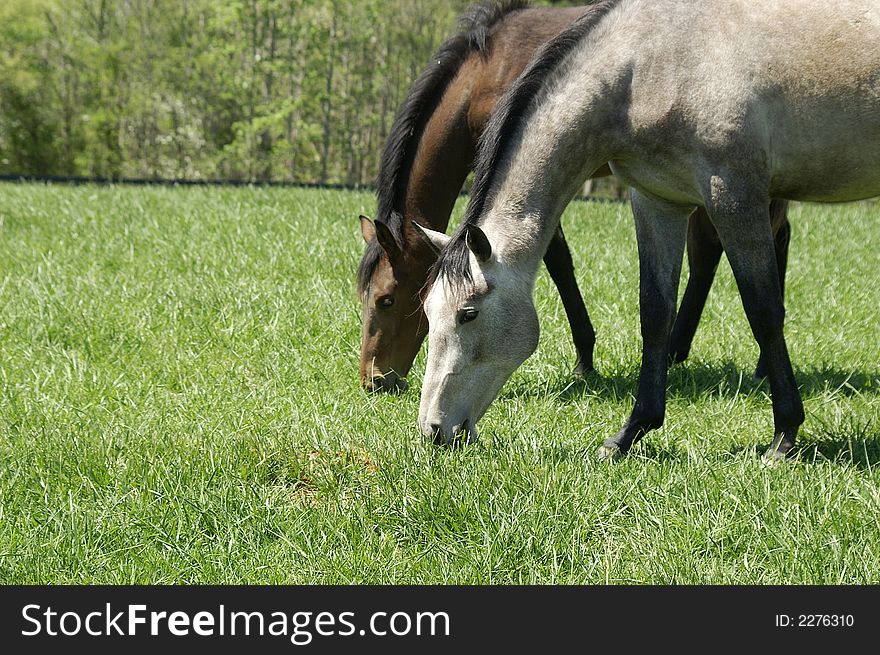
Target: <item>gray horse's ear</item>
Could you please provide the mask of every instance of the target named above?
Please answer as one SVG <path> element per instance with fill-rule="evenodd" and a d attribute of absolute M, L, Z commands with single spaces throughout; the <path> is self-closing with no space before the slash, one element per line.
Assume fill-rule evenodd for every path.
<path fill-rule="evenodd" d="M 474 254 L 478 261 L 485 262 L 489 260 L 492 253 L 492 249 L 488 239 L 483 231 L 478 226 L 468 226 L 466 236 L 466 244 L 470 251 Z"/>
<path fill-rule="evenodd" d="M 361 232 L 365 243 L 369 244 L 372 240 L 376 238 L 376 231 L 372 220 L 364 215 L 359 215 Z"/>
<path fill-rule="evenodd" d="M 424 227 L 412 220 L 412 225 L 416 231 L 430 248 L 438 255 L 450 240 L 449 236 L 442 232 L 435 231 Z"/>

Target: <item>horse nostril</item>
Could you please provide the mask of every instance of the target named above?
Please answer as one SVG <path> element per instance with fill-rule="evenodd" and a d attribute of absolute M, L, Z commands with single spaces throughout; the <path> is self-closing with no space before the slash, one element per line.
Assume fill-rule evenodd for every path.
<path fill-rule="evenodd" d="M 477 439 L 477 431 L 471 424 L 471 420 L 466 418 L 459 427 L 455 437 L 460 440 L 457 442 L 461 444 L 473 444 Z"/>
<path fill-rule="evenodd" d="M 441 425 L 438 423 L 430 423 L 429 426 L 429 433 L 434 445 L 444 445 L 446 442 L 444 438 Z"/>

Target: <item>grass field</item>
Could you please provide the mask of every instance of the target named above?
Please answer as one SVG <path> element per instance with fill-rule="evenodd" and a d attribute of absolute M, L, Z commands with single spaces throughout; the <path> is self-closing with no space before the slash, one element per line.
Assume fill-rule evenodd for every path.
<path fill-rule="evenodd" d="M 597 363 L 602 375 L 579 386 L 569 380 L 573 354 L 560 301 L 543 270 L 536 290 L 542 333 L 539 350 L 513 377 L 481 423 L 481 443 L 452 451 L 425 444 L 415 428 L 424 353 L 415 364 L 411 391 L 399 397 L 365 394 L 358 385 L 359 309 L 352 280 L 362 249 L 356 215 L 375 212 L 370 194 L 300 190 L 59 187 L 0 185 L 0 583 L 880 583 L 880 272 L 880 205 L 794 206 L 786 335 L 807 411 L 797 460 L 771 470 L 757 456 L 769 442 L 773 424 L 766 386 L 750 381 L 757 354 L 727 263 L 723 262 L 689 361 L 671 372 L 667 424 L 638 445 L 627 460 L 610 466 L 592 461 L 599 442 L 619 427 L 631 408 L 639 360 L 636 251 L 630 209 L 623 205 L 574 203 L 563 218 L 587 304 L 598 332 Z"/>

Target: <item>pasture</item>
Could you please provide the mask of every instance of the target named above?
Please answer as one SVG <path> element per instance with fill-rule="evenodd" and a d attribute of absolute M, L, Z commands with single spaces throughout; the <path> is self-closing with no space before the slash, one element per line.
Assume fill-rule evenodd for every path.
<path fill-rule="evenodd" d="M 574 356 L 562 307 L 545 271 L 540 273 L 536 296 L 542 331 L 539 349 L 514 376 L 480 423 L 480 443 L 452 451 L 427 444 L 415 428 L 424 351 L 410 374 L 411 391 L 399 396 L 366 394 L 358 385 L 359 315 L 353 277 L 363 247 L 356 216 L 374 212 L 375 200 L 369 193 L 283 189 L 77 187 L 4 184 L 0 189 L 0 583 L 880 583 L 880 306 L 880 204 L 793 205 L 786 334 L 807 414 L 794 460 L 770 469 L 759 459 L 773 426 L 767 386 L 750 379 L 758 355 L 727 262 L 723 260 L 689 359 L 670 373 L 667 421 L 617 464 L 594 462 L 595 448 L 621 425 L 631 408 L 640 355 L 635 229 L 628 205 L 575 202 L 562 217 L 581 288 L 597 332 L 596 376 L 574 384 L 569 375 Z"/>

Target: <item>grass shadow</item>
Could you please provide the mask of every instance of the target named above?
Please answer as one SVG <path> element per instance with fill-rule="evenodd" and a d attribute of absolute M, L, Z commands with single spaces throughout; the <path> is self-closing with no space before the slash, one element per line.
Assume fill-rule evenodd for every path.
<path fill-rule="evenodd" d="M 802 443 L 798 443 L 789 456 L 789 460 L 808 465 L 815 465 L 828 463 L 850 465 L 861 470 L 872 470 L 880 464 L 880 439 L 873 438 L 865 441 L 861 441 L 846 439 L 824 439 Z M 731 455 L 735 456 L 745 452 L 751 452 L 756 459 L 761 458 L 769 446 L 769 442 L 759 445 L 734 447 L 727 452 Z"/>
<path fill-rule="evenodd" d="M 588 439 L 583 443 L 574 447 L 556 444 L 550 444 L 541 448 L 537 451 L 538 459 L 555 464 L 561 464 L 569 461 L 600 464 L 596 458 L 597 451 L 602 442 L 601 437 L 594 440 Z M 683 448 L 675 445 L 667 446 L 661 445 L 645 440 L 638 443 L 631 451 L 628 460 L 643 459 L 655 462 L 680 461 L 687 459 L 689 453 Z M 498 436 L 493 436 L 493 443 L 494 447 L 518 448 L 516 439 L 505 439 Z"/>
<path fill-rule="evenodd" d="M 842 440 L 823 439 L 798 446 L 796 450 L 796 455 L 801 461 L 812 464 L 826 462 L 848 464 L 860 469 L 870 470 L 880 464 L 880 439 L 876 438 L 865 440 L 841 439 Z"/>
<path fill-rule="evenodd" d="M 861 423 L 857 418 L 847 424 L 832 426 L 820 421 L 818 430 L 813 431 L 816 435 L 800 435 L 794 450 L 789 454 L 789 459 L 807 465 L 830 463 L 850 465 L 863 470 L 871 470 L 880 464 L 880 429 L 869 422 Z M 738 455 L 744 452 L 751 452 L 757 457 L 762 457 L 771 444 L 764 443 L 757 445 L 735 447 L 728 451 L 732 455 Z"/>
<path fill-rule="evenodd" d="M 718 363 L 687 363 L 676 365 L 670 369 L 667 388 L 669 397 L 696 398 L 708 395 L 732 397 L 742 394 L 748 395 L 762 389 L 769 392 L 769 382 L 753 379 L 751 370 L 744 370 L 731 360 Z M 562 403 L 576 402 L 583 399 L 597 396 L 604 399 L 621 400 L 632 396 L 635 392 L 638 380 L 638 370 L 634 369 L 626 374 L 605 376 L 594 372 L 582 379 L 572 380 L 559 380 L 556 385 L 549 388 L 537 388 L 532 385 L 519 385 L 504 392 L 503 397 L 520 397 L 553 395 Z M 880 394 L 880 371 L 849 371 L 830 366 L 795 370 L 795 378 L 802 396 L 807 398 L 825 393 L 833 393 L 848 396 L 863 394 Z"/>
<path fill-rule="evenodd" d="M 850 464 L 861 469 L 871 469 L 880 463 L 880 426 L 874 424 L 869 420 L 863 422 L 859 418 L 848 417 L 842 423 L 832 424 L 826 421 L 819 420 L 817 429 L 812 430 L 815 434 L 814 438 L 807 437 L 797 448 L 797 454 L 803 461 L 814 462 L 828 461 Z"/>

